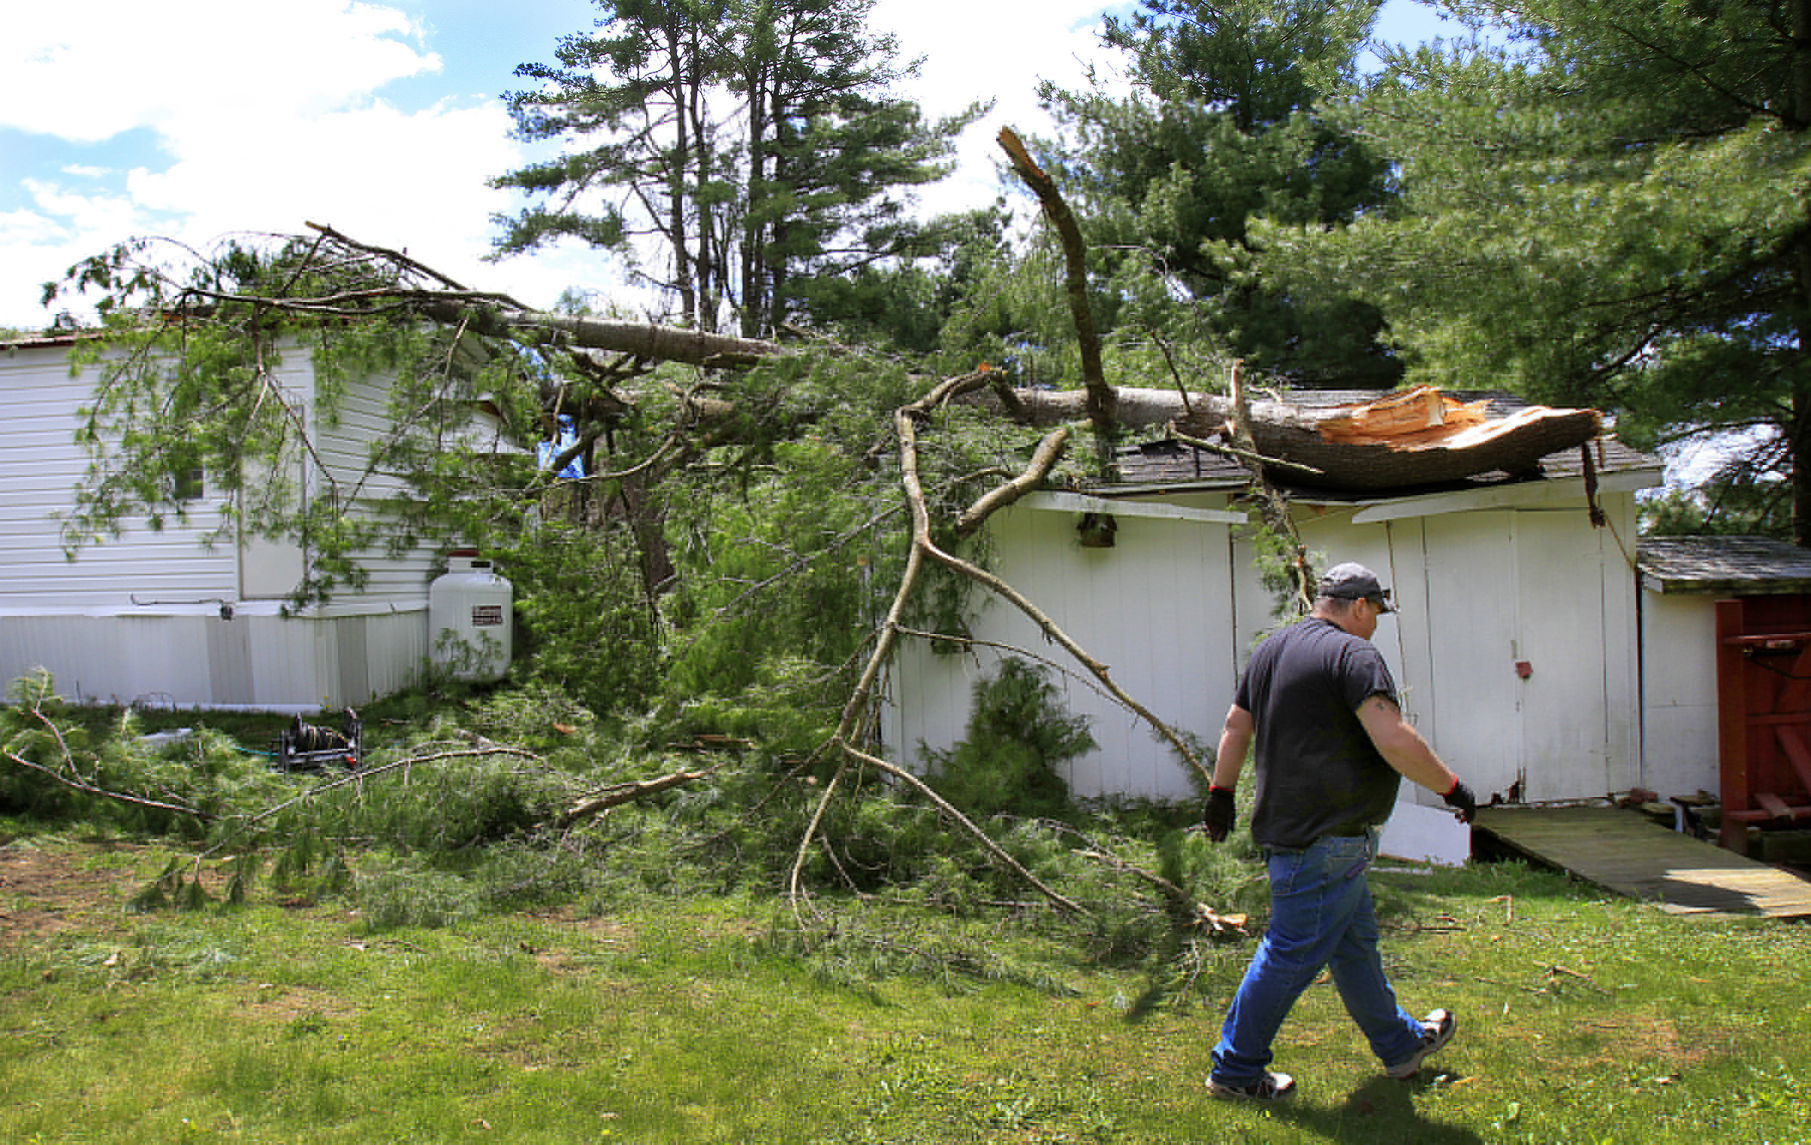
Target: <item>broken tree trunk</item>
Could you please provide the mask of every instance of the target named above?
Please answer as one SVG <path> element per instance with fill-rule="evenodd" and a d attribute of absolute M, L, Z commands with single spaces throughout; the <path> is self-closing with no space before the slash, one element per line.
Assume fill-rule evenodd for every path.
<path fill-rule="evenodd" d="M 1275 401 L 1253 401 L 1248 408 L 1252 442 L 1257 454 L 1321 471 L 1319 476 L 1291 472 L 1290 483 L 1361 491 L 1445 483 L 1487 471 L 1528 472 L 1546 455 L 1577 447 L 1599 434 L 1602 424 L 1596 411 L 1530 407 L 1500 419 L 1424 388 L 1348 410 L 1317 410 Z M 385 260 L 397 270 L 397 283 L 308 297 L 256 298 L 189 286 L 183 296 L 198 307 L 233 302 L 315 316 L 354 317 L 403 308 L 445 325 L 476 334 L 533 338 L 573 349 L 611 352 L 637 362 L 667 361 L 704 367 L 743 367 L 802 350 L 770 341 L 731 337 L 649 323 L 624 322 L 531 310 L 506 295 L 469 290 L 398 252 L 365 245 L 318 226 L 321 239 L 358 256 Z M 1087 304 L 1081 235 L 1049 180 L 1009 132 L 1000 140 L 1051 216 L 1065 247 L 1067 285 L 1084 359 L 1084 391 L 1010 390 L 993 378 L 986 390 L 951 396 L 1037 428 L 1090 419 L 1104 433 L 1174 424 L 1180 432 L 1203 439 L 1221 431 L 1234 417 L 1229 398 L 1220 395 L 1112 386 L 1105 381 L 1098 360 L 1098 341 Z M 692 395 L 685 405 L 693 430 L 707 430 L 733 410 L 729 403 Z M 849 352 L 819 345 L 809 352 Z"/>
<path fill-rule="evenodd" d="M 1356 406 L 1318 410 L 1276 401 L 1251 401 L 1248 406 L 1250 436 L 1255 452 L 1320 472 L 1290 471 L 1290 483 L 1359 491 L 1439 484 L 1495 470 L 1518 474 L 1533 471 L 1542 457 L 1584 444 L 1602 432 L 1601 414 L 1594 410 L 1527 407 L 1500 419 L 1484 416 L 1481 403 L 1464 404 L 1425 387 Z M 1180 431 L 1200 438 L 1221 432 L 1237 419 L 1232 398 L 1211 394 L 1192 394 L 1187 402 L 1174 390 L 1120 388 L 1118 414 L 1122 426 L 1136 428 L 1173 422 Z M 1085 395 L 1078 391 L 1015 391 L 1021 420 L 1034 426 L 1054 425 L 1087 417 Z M 963 400 L 986 403 L 995 400 L 991 394 L 976 392 Z"/>
<path fill-rule="evenodd" d="M 552 333 L 568 347 L 609 351 L 642 359 L 712 367 L 747 366 L 783 352 L 780 344 L 654 324 L 625 322 L 503 307 L 499 308 L 454 298 L 438 300 L 422 307 L 424 315 L 450 326 L 464 321 L 472 332 L 492 336 L 505 336 L 526 331 Z"/>

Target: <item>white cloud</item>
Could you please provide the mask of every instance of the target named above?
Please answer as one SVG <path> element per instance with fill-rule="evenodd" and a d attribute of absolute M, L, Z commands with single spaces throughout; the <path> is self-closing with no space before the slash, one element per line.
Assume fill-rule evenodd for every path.
<path fill-rule="evenodd" d="M 305 221 L 329 222 L 349 231 L 363 230 L 379 242 L 419 236 L 444 246 L 449 239 L 470 239 L 483 230 L 488 212 L 502 208 L 503 197 L 483 183 L 516 159 L 507 137 L 508 118 L 501 108 L 461 109 L 439 106 L 411 114 L 381 101 L 364 107 L 291 120 L 280 134 L 247 149 L 236 136 L 206 133 L 177 137 L 179 159 L 164 170 L 135 169 L 126 180 L 133 201 L 148 212 L 181 212 L 198 219 L 235 220 L 238 226 L 294 231 Z"/>
<path fill-rule="evenodd" d="M 53 241 L 63 233 L 56 223 L 39 212 L 28 210 L 0 211 L 0 248 L 13 244 L 43 244 Z"/>
<path fill-rule="evenodd" d="M 965 133 L 959 145 L 955 173 L 943 184 L 920 192 L 919 201 L 929 211 L 950 211 L 987 205 L 1001 190 L 994 170 L 1002 155 L 994 139 L 1005 125 L 1024 136 L 1052 133 L 1052 123 L 1038 106 L 1036 92 L 1042 79 L 1070 89 L 1084 88 L 1088 61 L 1108 65 L 1113 54 L 1098 43 L 1105 7 L 1097 0 L 1045 0 L 1029 13 L 1025 4 L 927 2 L 923 0 L 878 0 L 870 22 L 875 30 L 897 34 L 903 59 L 924 57 L 919 80 L 909 92 L 931 117 L 953 115 L 972 101 L 993 99 L 993 110 Z"/>
<path fill-rule="evenodd" d="M 300 231 L 306 221 L 323 221 L 382 245 L 414 244 L 473 273 L 488 244 L 488 216 L 508 203 L 484 181 L 520 163 L 506 112 L 492 99 L 477 107 L 442 104 L 407 112 L 375 96 L 390 81 L 439 72 L 440 58 L 420 45 L 419 30 L 396 8 L 344 0 L 169 0 L 67 0 L 9 14 L 7 36 L 0 40 L 0 126 L 74 144 L 95 144 L 133 130 L 151 132 L 168 166 L 139 166 L 123 174 L 89 163 L 46 166 L 16 183 L 28 202 L 0 218 L 0 325 L 41 325 L 51 316 L 37 306 L 39 284 L 80 259 L 137 234 L 157 233 L 201 246 L 229 231 Z"/>
<path fill-rule="evenodd" d="M 340 105 L 390 80 L 439 69 L 439 58 L 405 41 L 416 31 L 396 9 L 345 0 L 284 0 L 283 4 L 241 0 L 65 0 L 58 2 L 15 6 L 0 46 L 0 125 L 81 142 L 97 142 L 139 126 L 164 131 L 173 123 L 229 117 L 243 122 L 265 114 L 285 118 L 300 110 Z"/>
<path fill-rule="evenodd" d="M 101 192 L 72 191 L 59 184 L 27 179 L 23 183 L 41 217 L 61 227 L 65 234 L 106 232 L 113 228 L 131 225 L 143 216 L 139 207 L 123 196 Z"/>
<path fill-rule="evenodd" d="M 53 315 L 39 304 L 44 283 L 60 280 L 74 263 L 146 229 L 144 214 L 125 196 L 113 193 L 69 190 L 58 184 L 25 179 L 23 185 L 32 206 L 0 214 L 0 265 L 6 268 L 0 300 L 0 327 L 11 325 L 26 328 L 45 326 Z"/>

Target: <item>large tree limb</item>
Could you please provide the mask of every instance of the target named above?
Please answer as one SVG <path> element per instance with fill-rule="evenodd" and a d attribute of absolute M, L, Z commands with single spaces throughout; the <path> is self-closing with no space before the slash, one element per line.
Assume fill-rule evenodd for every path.
<path fill-rule="evenodd" d="M 1119 424 L 1116 412 L 1117 393 L 1105 380 L 1099 338 L 1094 324 L 1088 294 L 1086 248 L 1077 221 L 1052 178 L 1032 158 L 1020 139 L 1010 128 L 1002 127 L 997 140 L 1020 176 L 1037 196 L 1044 212 L 1056 229 L 1065 257 L 1065 287 L 1080 352 L 1088 415 L 1098 433 L 1110 439 L 1117 431 Z"/>
<path fill-rule="evenodd" d="M 801 895 L 803 865 L 826 810 L 851 760 L 875 768 L 913 787 L 976 839 L 986 850 L 1062 910 L 1086 916 L 1090 913 L 1041 881 L 1010 856 L 982 830 L 915 775 L 855 747 L 851 740 L 878 678 L 896 646 L 904 613 L 923 567 L 925 547 L 919 539 L 929 540 L 929 519 L 917 474 L 914 418 L 927 409 L 941 404 L 964 381 L 957 378 L 938 387 L 924 400 L 895 414 L 905 471 L 902 475 L 912 509 L 914 540 L 908 554 L 908 564 L 874 649 L 846 706 L 831 744 L 843 757 L 820 799 L 801 841 L 789 879 L 790 893 L 796 905 Z"/>
<path fill-rule="evenodd" d="M 918 778 L 855 747 L 854 739 L 883 670 L 891 659 L 903 628 L 903 619 L 922 573 L 929 550 L 930 520 L 917 469 L 916 421 L 961 395 L 991 383 L 986 370 L 942 382 L 916 402 L 896 412 L 894 421 L 899 440 L 903 484 L 911 514 L 911 541 L 904 572 L 866 664 L 841 713 L 838 726 L 825 747 L 839 752 L 840 762 L 821 795 L 799 843 L 789 877 L 789 894 L 795 909 L 803 896 L 802 872 L 825 813 L 851 761 L 874 766 L 922 792 L 995 856 L 1062 910 L 1087 915 L 1087 911 L 1042 883 L 1004 852 L 978 826 L 957 811 Z"/>
<path fill-rule="evenodd" d="M 969 536 L 993 513 L 1020 500 L 1025 495 L 1039 488 L 1063 453 L 1070 435 L 1065 426 L 1046 436 L 1034 452 L 1032 459 L 1024 471 L 975 501 L 956 521 L 956 530 L 959 536 Z"/>
<path fill-rule="evenodd" d="M 974 564 L 941 550 L 926 536 L 921 545 L 929 559 L 982 585 L 1014 606 L 1034 623 L 1045 637 L 1063 648 L 1092 675 L 1114 700 L 1154 729 L 1177 753 L 1180 757 L 1204 777 L 1211 778 L 1210 773 L 1192 749 L 1171 726 L 1126 692 L 1111 677 L 1109 667 L 1096 659 L 1057 625 L 1031 601 L 1006 581 Z"/>
<path fill-rule="evenodd" d="M 326 227 L 320 231 L 311 260 L 325 243 L 338 247 L 349 259 L 388 264 L 385 273 L 360 280 L 346 290 L 318 297 L 276 297 L 235 294 L 172 284 L 182 299 L 204 304 L 232 303 L 305 315 L 366 316 L 414 314 L 463 330 L 494 337 L 528 337 L 572 348 L 619 353 L 631 364 L 664 361 L 707 367 L 746 366 L 798 351 L 774 342 L 657 325 L 552 313 L 525 308 L 506 295 L 466 290 L 455 281 L 399 252 L 358 242 Z M 1525 473 L 1543 456 L 1575 448 L 1599 434 L 1602 421 L 1596 411 L 1526 408 L 1507 418 L 1431 426 L 1427 431 L 1380 438 L 1355 437 L 1340 425 L 1354 416 L 1349 411 L 1311 410 L 1281 402 L 1250 402 L 1249 423 L 1256 453 L 1321 471 L 1292 481 L 1358 491 L 1445 483 L 1492 470 Z M 997 375 L 977 374 L 983 385 L 948 392 L 944 397 L 991 408 L 1021 424 L 1042 429 L 1086 419 L 1102 430 L 1157 427 L 1173 421 L 1182 432 L 1201 439 L 1212 436 L 1234 419 L 1229 398 L 1216 394 L 1110 386 L 1100 371 L 1098 341 L 1087 306 L 1084 247 L 1074 220 L 1051 181 L 1009 131 L 1000 139 L 1062 233 L 1067 264 L 1066 281 L 1083 356 L 1085 390 L 1007 389 Z M 732 410 L 729 404 L 698 398 L 688 408 L 697 422 L 708 425 Z M 182 308 L 163 312 L 178 324 L 199 312 Z M 1390 399 L 1412 410 L 1416 394 Z"/>
<path fill-rule="evenodd" d="M 748 366 L 786 351 L 777 343 L 646 323 L 637 323 L 509 308 L 488 308 L 457 299 L 424 303 L 420 312 L 440 323 L 468 322 L 472 331 L 493 336 L 511 336 L 526 332 L 556 335 L 565 345 L 626 354 L 642 359 L 709 367 Z"/>
<path fill-rule="evenodd" d="M 1440 436 L 1424 432 L 1400 438 L 1353 439 L 1344 431 L 1353 414 L 1350 409 L 1312 410 L 1282 402 L 1261 400 L 1248 402 L 1248 422 L 1255 453 L 1320 472 L 1318 476 L 1302 471 L 1291 473 L 1293 483 L 1359 491 L 1445 483 L 1490 471 L 1525 472 L 1545 456 L 1575 448 L 1601 433 L 1602 417 L 1596 410 L 1527 407 L 1509 416 L 1460 427 Z M 1236 417 L 1230 397 L 1199 392 L 1185 399 L 1171 390 L 1118 387 L 1118 424 L 1134 430 L 1173 422 L 1184 434 L 1204 438 L 1223 431 Z M 1082 391 L 1015 390 L 1021 424 L 1044 428 L 1089 417 L 1087 396 Z M 994 395 L 983 393 L 964 396 L 966 402 L 999 408 Z"/>
<path fill-rule="evenodd" d="M 906 569 L 864 670 L 843 710 L 839 724 L 828 745 L 843 757 L 821 796 L 798 846 L 788 884 L 795 911 L 802 896 L 802 871 L 826 811 L 851 761 L 877 768 L 921 792 L 994 855 L 1060 909 L 1084 915 L 1090 913 L 1037 879 L 918 777 L 854 746 L 853 736 L 883 668 L 891 658 L 901 633 L 904 614 L 928 559 L 977 581 L 1026 612 L 1047 636 L 1080 662 L 1110 696 L 1155 728 L 1203 776 L 1208 771 L 1180 735 L 1113 682 L 1105 665 L 1100 664 L 1021 594 L 999 578 L 938 548 L 931 538 L 930 520 L 918 468 L 917 419 L 962 393 L 987 384 L 985 373 L 944 381 L 923 398 L 895 413 L 895 430 L 899 441 L 902 483 L 911 513 L 911 538 Z M 1047 439 L 1039 449 L 1053 460 L 1064 439 Z"/>
<path fill-rule="evenodd" d="M 314 226 L 308 266 L 336 251 L 347 264 L 368 263 L 372 273 L 350 278 L 347 288 L 316 297 L 235 294 L 171 280 L 168 293 L 184 301 L 159 303 L 169 321 L 180 323 L 206 311 L 186 306 L 230 303 L 315 316 L 373 316 L 413 314 L 462 330 L 494 337 L 526 337 L 575 349 L 618 353 L 631 365 L 665 360 L 702 367 L 746 366 L 799 351 L 771 341 L 727 336 L 699 330 L 532 310 L 504 294 L 474 291 L 400 251 L 363 243 L 330 228 Z M 1321 470 L 1324 477 L 1301 482 L 1359 491 L 1449 482 L 1489 470 L 1526 471 L 1541 457 L 1577 447 L 1601 431 L 1600 417 L 1592 410 L 1523 409 L 1511 417 L 1380 440 L 1354 439 L 1334 429 L 1349 412 L 1305 409 L 1279 402 L 1251 402 L 1249 420 L 1256 453 Z M 1086 289 L 1086 251 L 1079 229 L 1055 185 L 1009 130 L 999 140 L 1059 231 L 1066 259 L 1065 283 L 1083 356 L 1083 391 L 1007 390 L 998 377 L 982 375 L 999 393 L 952 393 L 949 398 L 989 406 L 1020 423 L 1045 428 L 1086 419 L 1102 431 L 1156 427 L 1175 420 L 1180 430 L 1198 438 L 1210 437 L 1234 418 L 1228 398 L 1214 394 L 1110 386 L 1104 377 Z M 698 398 L 692 413 L 706 423 L 725 412 Z M 1412 410 L 1415 395 L 1391 399 Z M 839 352 L 841 348 L 816 346 L 813 353 Z M 292 275 L 285 290 L 302 280 Z"/>

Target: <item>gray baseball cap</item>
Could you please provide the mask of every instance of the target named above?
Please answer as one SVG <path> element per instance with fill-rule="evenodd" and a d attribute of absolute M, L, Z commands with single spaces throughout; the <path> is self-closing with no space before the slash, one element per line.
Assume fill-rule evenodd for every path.
<path fill-rule="evenodd" d="M 1347 599 L 1369 598 L 1379 605 L 1379 611 L 1386 613 L 1394 611 L 1390 601 L 1391 590 L 1382 587 L 1376 574 L 1362 564 L 1347 562 L 1334 566 L 1323 575 L 1319 583 L 1318 592 L 1320 596 Z"/>

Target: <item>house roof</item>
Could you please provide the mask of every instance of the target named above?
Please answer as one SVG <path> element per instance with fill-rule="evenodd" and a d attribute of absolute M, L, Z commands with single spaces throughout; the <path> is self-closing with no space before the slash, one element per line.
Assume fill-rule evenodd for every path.
<path fill-rule="evenodd" d="M 1251 477 L 1242 464 L 1230 456 L 1165 439 L 1120 448 L 1116 456 L 1114 478 L 1091 487 L 1091 491 L 1103 494 L 1226 490 L 1246 486 Z M 1481 488 L 1531 479 L 1494 469 L 1442 486 L 1408 490 L 1343 492 L 1321 488 L 1290 490 L 1287 481 L 1277 483 L 1306 501 L 1373 501 L 1408 493 Z M 1589 445 L 1597 474 L 1659 470 L 1663 463 L 1658 457 L 1630 448 L 1606 432 Z M 1279 400 L 1311 411 L 1365 403 L 1387 395 L 1388 391 L 1302 390 L 1278 394 Z M 1485 401 L 1491 418 L 1505 417 L 1532 404 L 1501 391 L 1443 391 L 1463 402 Z M 1546 456 L 1540 463 L 1542 481 L 1582 477 L 1584 464 L 1577 449 L 1569 449 Z M 1217 444 L 1230 444 L 1223 435 L 1210 439 Z"/>
<path fill-rule="evenodd" d="M 1718 594 L 1727 596 L 1792 594 L 1811 591 L 1811 551 L 1773 538 L 1753 536 L 1707 536 L 1699 537 L 1649 537 L 1638 541 L 1637 564 L 1643 586 L 1663 594 L 1678 593 Z"/>

